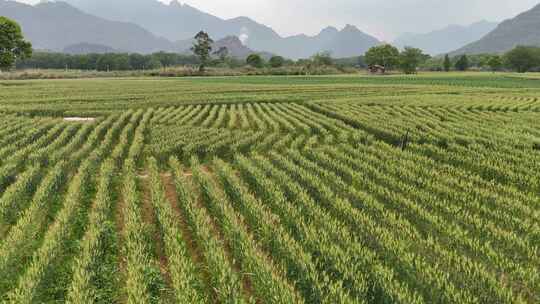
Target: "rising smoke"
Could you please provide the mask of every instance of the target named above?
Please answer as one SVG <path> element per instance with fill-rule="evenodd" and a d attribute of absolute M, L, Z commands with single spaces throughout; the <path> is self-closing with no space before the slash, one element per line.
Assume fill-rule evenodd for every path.
<path fill-rule="evenodd" d="M 249 39 L 249 31 L 246 27 L 242 27 L 240 31 L 240 33 L 238 37 L 242 43 L 243 45 L 247 45 L 246 44 Z"/>

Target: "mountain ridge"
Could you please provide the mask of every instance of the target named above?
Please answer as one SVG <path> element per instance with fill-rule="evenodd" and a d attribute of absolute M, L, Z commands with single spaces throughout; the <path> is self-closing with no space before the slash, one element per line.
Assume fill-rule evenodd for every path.
<path fill-rule="evenodd" d="M 348 57 L 361 55 L 370 47 L 380 43 L 378 39 L 365 33 L 354 27 L 355 31 L 349 32 L 349 28 L 339 31 L 334 28 L 333 37 L 327 37 L 321 34 L 313 36 L 301 35 L 282 37 L 270 27 L 244 16 L 227 19 L 223 19 L 207 13 L 187 4 L 183 4 L 176 0 L 172 1 L 168 4 L 162 3 L 156 0 L 65 0 L 69 3 L 82 10 L 106 19 L 132 22 L 140 25 L 156 35 L 164 37 L 172 41 L 185 41 L 191 39 L 198 31 L 203 30 L 209 33 L 216 41 L 229 36 L 238 36 L 248 48 L 258 51 L 265 51 L 295 59 L 309 57 L 320 51 L 330 51 L 336 56 Z M 349 40 L 342 37 L 347 36 Z"/>
<path fill-rule="evenodd" d="M 81 50 L 87 49 L 111 49 L 127 52 L 149 53 L 157 51 L 184 52 L 191 47 L 193 37 L 199 30 L 206 30 L 215 41 L 234 36 L 239 38 L 244 48 L 238 46 L 236 40 L 231 46 L 240 52 L 232 56 L 243 57 L 247 50 L 260 53 L 271 53 L 293 59 L 307 58 L 319 52 L 328 51 L 335 57 L 344 58 L 362 55 L 371 47 L 382 43 L 378 39 L 349 24 L 341 29 L 331 26 L 324 27 L 318 34 L 310 36 L 304 34 L 282 37 L 270 27 L 244 16 L 226 19 L 214 16 L 187 4 L 174 0 L 167 4 L 154 0 L 79 0 L 47 1 L 33 6 L 13 1 L 0 0 L 0 10 L 3 14 L 20 22 L 25 33 L 37 48 L 60 51 L 72 45 Z M 421 34 L 405 34 L 393 42 L 399 47 L 410 46 L 418 47 L 433 55 L 450 52 L 479 38 L 495 27 L 495 23 L 482 21 L 467 26 L 451 25 L 443 29 Z M 459 51 L 474 52 L 474 42 Z M 511 22 L 507 20 L 496 28 Z"/>
<path fill-rule="evenodd" d="M 66 47 L 83 43 L 106 46 L 121 51 L 148 53 L 161 50 L 171 51 L 175 50 L 174 44 L 164 38 L 158 37 L 136 24 L 116 21 L 111 21 L 88 14 L 64 2 L 44 2 L 34 5 L 30 5 L 12 1 L 0 0 L 0 9 L 1 15 L 15 20 L 20 23 L 24 34 L 33 44 L 34 48 L 61 51 Z"/>
<path fill-rule="evenodd" d="M 395 39 L 393 43 L 398 47 L 402 48 L 406 46 L 418 47 L 422 49 L 427 53 L 433 55 L 445 54 L 477 40 L 481 38 L 491 31 L 497 26 L 497 22 L 491 22 L 484 20 L 463 26 L 461 25 L 453 24 L 441 29 L 436 30 L 425 33 L 406 33 Z"/>
<path fill-rule="evenodd" d="M 20 23 L 26 37 L 32 42 L 35 49 L 72 54 L 126 52 L 130 53 L 134 52 L 145 54 L 161 51 L 187 53 L 193 43 L 193 39 L 175 42 L 171 42 L 166 39 L 155 36 L 138 25 L 129 22 L 111 21 L 85 13 L 65 2 L 44 2 L 34 5 L 29 5 L 13 1 L 0 0 L 0 8 L 1 14 L 13 19 Z M 255 52 L 242 44 L 238 37 L 228 36 L 215 42 L 213 47 L 217 49 L 222 46 L 227 46 L 231 57 L 242 59 Z"/>
<path fill-rule="evenodd" d="M 522 13 L 513 18 L 505 20 L 492 31 L 480 39 L 456 50 L 452 53 L 453 55 L 468 54 L 493 53 L 504 53 L 519 45 L 536 46 L 540 46 L 540 14 L 540 3 L 529 10 Z"/>

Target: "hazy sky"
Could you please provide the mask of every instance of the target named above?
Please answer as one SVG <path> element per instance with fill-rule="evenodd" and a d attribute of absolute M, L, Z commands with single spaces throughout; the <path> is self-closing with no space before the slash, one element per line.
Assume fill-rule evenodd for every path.
<path fill-rule="evenodd" d="M 405 32 L 425 32 L 444 27 L 449 24 L 467 24 L 481 20 L 500 21 L 514 16 L 538 4 L 540 0 L 179 0 L 180 2 L 189 4 L 209 13 L 225 18 L 230 18 L 242 15 L 250 17 L 273 28 L 282 35 L 288 35 L 301 33 L 315 34 L 328 25 L 341 27 L 348 23 L 356 25 L 362 30 L 383 39 L 390 40 L 398 34 Z M 27 3 L 35 3 L 40 0 L 18 0 Z M 159 0 L 167 3 L 171 0 Z"/>

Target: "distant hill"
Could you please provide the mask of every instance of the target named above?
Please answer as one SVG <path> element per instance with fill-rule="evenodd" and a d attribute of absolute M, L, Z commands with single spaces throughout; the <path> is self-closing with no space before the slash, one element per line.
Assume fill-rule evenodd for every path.
<path fill-rule="evenodd" d="M 321 49 L 331 51 L 334 57 L 340 58 L 363 55 L 368 49 L 376 45 L 380 44 L 380 41 L 374 37 L 367 34 L 361 31 L 356 27 L 352 25 L 348 25 L 331 38 L 329 43 L 328 43 Z"/>
<path fill-rule="evenodd" d="M 13 19 L 20 23 L 25 36 L 31 41 L 35 49 L 46 49 L 56 51 L 62 51 L 66 48 L 70 48 L 74 45 L 100 45 L 120 51 L 146 53 L 162 50 L 167 51 L 175 51 L 175 45 L 164 38 L 159 38 L 136 24 L 123 22 L 111 21 L 87 14 L 63 2 L 44 2 L 33 6 L 11 1 L 0 0 L 0 15 Z"/>
<path fill-rule="evenodd" d="M 78 54 L 100 54 L 113 53 L 117 53 L 118 51 L 113 48 L 104 45 L 87 43 L 80 43 L 72 45 L 65 47 L 62 51 L 62 53 L 77 55 Z"/>
<path fill-rule="evenodd" d="M 349 57 L 362 55 L 369 48 L 380 43 L 377 39 L 350 25 L 341 30 L 331 27 L 324 29 L 316 36 L 299 35 L 288 37 L 281 37 L 273 30 L 246 17 L 240 17 L 226 20 L 210 15 L 190 6 L 174 1 L 167 5 L 156 0 L 68 0 L 69 4 L 65 2 L 45 2 L 32 6 L 12 1 L 0 0 L 0 14 L 12 18 L 21 24 L 24 34 L 33 44 L 35 48 L 74 53 L 91 52 L 105 52 L 109 51 L 147 53 L 159 51 L 168 51 L 179 52 L 187 50 L 192 44 L 192 37 L 200 30 L 208 31 L 212 38 L 216 41 L 224 40 L 231 45 L 231 55 L 242 58 L 250 52 L 257 52 L 266 57 L 275 54 L 293 59 L 306 58 L 322 51 L 330 51 L 334 57 Z"/>
<path fill-rule="evenodd" d="M 307 58 L 321 51 L 327 51 L 331 52 L 333 57 L 340 58 L 362 55 L 371 47 L 380 44 L 377 39 L 364 33 L 354 26 L 348 25 L 341 31 L 333 27 L 328 27 L 324 29 L 316 36 L 298 35 L 279 39 L 264 49 L 273 53 L 295 59 L 302 58 Z"/>
<path fill-rule="evenodd" d="M 483 37 L 497 27 L 497 23 L 485 21 L 481 21 L 467 26 L 451 25 L 446 28 L 422 34 L 414 34 L 410 33 L 402 35 L 395 40 L 393 44 L 400 48 L 407 46 L 417 47 L 432 55 L 436 55 L 448 53 L 477 40 Z"/>
<path fill-rule="evenodd" d="M 239 37 L 235 36 L 228 36 L 214 42 L 212 46 L 212 52 L 219 50 L 222 47 L 226 47 L 228 51 L 228 56 L 233 57 L 237 59 L 244 60 L 250 55 L 254 53 L 260 54 L 263 58 L 268 59 L 273 55 L 267 52 L 258 52 L 253 50 L 249 48 L 243 44 Z M 191 48 L 194 42 L 194 39 L 189 39 L 187 40 L 180 41 L 175 44 L 177 49 L 181 52 L 186 53 L 186 54 L 191 53 Z"/>
<path fill-rule="evenodd" d="M 370 47 L 380 43 L 377 39 L 364 33 L 353 26 L 348 26 L 340 31 L 334 28 L 326 28 L 318 35 L 312 37 L 304 35 L 300 35 L 289 37 L 282 37 L 269 27 L 245 17 L 241 17 L 230 19 L 222 19 L 199 10 L 186 4 L 182 4 L 175 0 L 169 4 L 165 4 L 156 0 L 65 0 L 88 13 L 108 19 L 136 23 L 149 30 L 156 35 L 165 37 L 181 46 L 201 30 L 207 31 L 216 41 L 229 36 L 237 36 L 249 48 L 256 51 L 266 51 L 293 59 L 309 57 L 320 51 L 331 51 L 335 57 L 346 57 L 362 55 Z"/>
<path fill-rule="evenodd" d="M 540 46 L 540 5 L 537 5 L 536 7 L 513 18 L 503 22 L 495 29 L 479 40 L 459 49 L 453 53 L 454 55 L 461 54 L 501 53 L 508 51 L 518 45 Z"/>
<path fill-rule="evenodd" d="M 186 4 L 182 4 L 178 1 L 174 0 L 168 4 L 155 0 L 65 0 L 70 4 L 90 14 L 111 20 L 135 23 L 159 36 L 163 36 L 171 41 L 177 41 L 188 40 L 201 30 L 205 30 L 216 40 L 231 36 L 243 37 L 248 46 L 264 47 L 267 41 L 279 38 L 278 34 L 270 28 L 260 24 L 246 17 L 242 17 L 226 20 L 206 13 Z"/>
<path fill-rule="evenodd" d="M 239 59 L 246 59 L 250 55 L 254 53 L 258 53 L 267 60 L 272 56 L 270 53 L 262 52 L 257 52 L 249 48 L 243 44 L 239 37 L 233 36 L 229 36 L 215 42 L 213 45 L 213 49 L 214 51 L 218 50 L 222 47 L 226 47 L 229 52 L 229 56 Z"/>

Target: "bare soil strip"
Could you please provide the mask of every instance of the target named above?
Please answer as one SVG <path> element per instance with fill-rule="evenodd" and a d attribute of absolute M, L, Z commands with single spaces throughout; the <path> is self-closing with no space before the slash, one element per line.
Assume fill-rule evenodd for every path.
<path fill-rule="evenodd" d="M 202 253 L 196 244 L 193 238 L 193 235 L 186 221 L 186 217 L 182 210 L 179 206 L 179 203 L 176 190 L 174 185 L 173 178 L 169 175 L 161 174 L 162 181 L 165 187 L 166 197 L 168 201 L 178 217 L 178 222 L 182 232 L 185 241 L 187 246 L 188 252 L 191 256 L 194 262 L 200 265 L 204 265 L 204 258 Z"/>
<path fill-rule="evenodd" d="M 114 217 L 117 234 L 118 256 L 118 264 L 119 276 L 124 283 L 127 275 L 127 260 L 125 246 L 125 220 L 124 211 L 126 207 L 126 203 L 124 199 L 123 191 L 121 189 L 117 192 L 119 193 L 117 200 Z M 124 292 L 120 292 L 121 297 L 119 300 L 120 303 L 127 303 L 127 296 Z"/>
<path fill-rule="evenodd" d="M 173 178 L 171 174 L 163 174 L 161 175 L 163 186 L 164 184 L 166 197 L 172 208 L 177 216 L 180 229 L 184 240 L 186 244 L 188 253 L 195 264 L 200 271 L 203 280 L 207 286 L 209 286 L 210 278 L 208 271 L 206 262 L 203 253 L 197 245 L 194 239 L 193 234 L 186 220 L 186 216 L 180 206 Z"/>
<path fill-rule="evenodd" d="M 142 213 L 143 221 L 151 228 L 155 254 L 160 266 L 160 270 L 163 278 L 167 285 L 171 287 L 171 279 L 168 270 L 168 260 L 164 250 L 164 246 L 161 234 L 159 231 L 156 221 L 156 217 L 153 206 L 151 200 L 151 192 L 150 187 L 144 178 L 139 184 L 141 188 L 142 192 Z"/>

